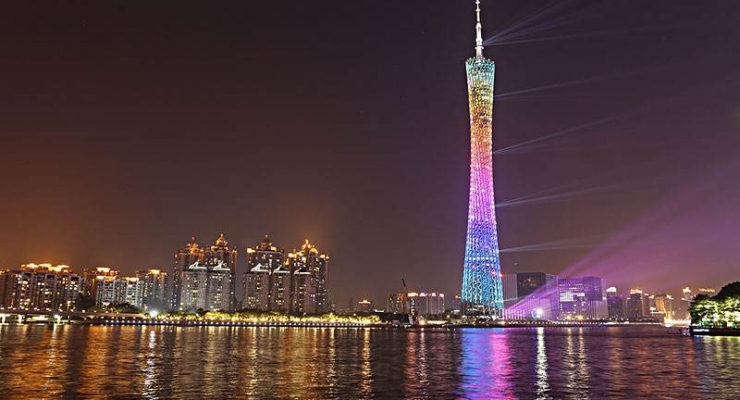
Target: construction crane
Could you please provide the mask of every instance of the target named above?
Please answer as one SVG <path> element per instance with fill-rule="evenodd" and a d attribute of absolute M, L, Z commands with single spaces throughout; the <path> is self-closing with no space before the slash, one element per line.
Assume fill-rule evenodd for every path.
<path fill-rule="evenodd" d="M 411 303 L 409 297 L 409 291 L 406 283 L 403 277 L 401 279 L 404 291 L 403 292 L 403 300 L 404 304 L 403 308 L 405 309 L 407 303 L 409 308 L 408 311 L 408 321 L 410 325 L 414 325 L 417 323 L 416 318 L 414 311 L 411 307 Z"/>

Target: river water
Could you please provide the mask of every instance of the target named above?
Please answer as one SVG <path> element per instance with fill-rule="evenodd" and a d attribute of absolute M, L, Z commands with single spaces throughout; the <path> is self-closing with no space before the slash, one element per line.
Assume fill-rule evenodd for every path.
<path fill-rule="evenodd" d="M 740 337 L 684 337 L 660 327 L 638 328 L 526 328 L 445 330 L 439 329 L 397 330 L 342 328 L 125 327 L 64 325 L 8 325 L 0 327 L 0 399 L 128 399 L 132 398 L 163 399 L 557 399 L 740 399 Z"/>

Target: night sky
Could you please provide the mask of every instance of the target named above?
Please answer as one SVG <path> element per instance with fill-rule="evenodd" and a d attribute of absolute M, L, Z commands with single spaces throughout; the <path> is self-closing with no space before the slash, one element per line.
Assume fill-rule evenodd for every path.
<path fill-rule="evenodd" d="M 77 272 L 88 266 L 114 266 L 127 273 L 155 265 L 170 271 L 173 253 L 196 235 L 201 244 L 211 244 L 221 232 L 243 253 L 269 233 L 277 245 L 291 249 L 307 238 L 331 256 L 330 296 L 342 309 L 350 296 L 383 302 L 388 293 L 400 290 L 402 276 L 412 288 L 458 294 L 461 281 L 467 209 L 469 148 L 465 59 L 474 54 L 474 0 L 342 1 L 284 1 L 212 2 L 17 2 L 4 4 L 0 17 L 0 267 L 13 268 L 25 262 L 69 263 Z M 485 48 L 485 55 L 497 62 L 494 131 L 496 197 L 503 273 L 529 271 L 602 276 L 622 289 L 639 286 L 651 293 L 692 285 L 720 285 L 740 278 L 740 62 L 740 1 L 653 0 L 544 2 L 483 0 L 484 33 L 489 37 L 540 12 Z M 245 270 L 242 256 L 237 275 Z"/>

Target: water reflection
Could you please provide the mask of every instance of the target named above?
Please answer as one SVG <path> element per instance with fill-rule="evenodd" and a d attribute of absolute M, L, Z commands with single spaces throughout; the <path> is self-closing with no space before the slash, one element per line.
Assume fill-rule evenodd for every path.
<path fill-rule="evenodd" d="M 227 328 L 42 326 L 0 326 L 0 399 L 138 398 L 329 399 L 551 399 L 569 398 L 616 399 L 654 398 L 727 399 L 740 398 L 740 384 L 735 373 L 740 362 L 740 338 L 686 338 L 656 328 L 512 329 L 473 329 L 452 331 L 438 329 L 400 330 L 347 329 Z"/>
<path fill-rule="evenodd" d="M 546 399 L 552 399 L 549 394 L 550 388 L 548 381 L 548 365 L 545 342 L 544 328 L 537 328 L 536 341 L 537 345 L 536 366 L 536 371 L 537 379 L 536 383 L 537 393 L 537 399 L 545 400 Z"/>
<path fill-rule="evenodd" d="M 583 333 L 583 328 L 567 328 L 567 336 L 563 369 L 566 374 L 568 382 L 569 396 L 574 399 L 588 399 L 588 367 L 586 363 L 586 355 L 584 350 Z"/>
<path fill-rule="evenodd" d="M 502 329 L 464 329 L 462 337 L 462 363 L 460 371 L 462 378 L 462 397 L 470 399 L 504 399 L 513 398 L 512 387 L 514 377 L 510 368 L 511 359 L 509 338 Z"/>
<path fill-rule="evenodd" d="M 145 359 L 144 373 L 143 392 L 144 397 L 152 397 L 156 392 L 157 385 L 156 382 L 158 374 L 157 373 L 157 331 L 153 330 L 148 331 L 147 349 Z M 146 331 L 142 330 L 141 335 L 147 335 Z"/>
<path fill-rule="evenodd" d="M 372 382 L 371 357 L 370 336 L 368 331 L 363 332 L 362 345 L 362 354 L 361 358 L 362 360 L 360 388 L 360 394 L 361 398 L 370 398 L 372 393 Z"/>

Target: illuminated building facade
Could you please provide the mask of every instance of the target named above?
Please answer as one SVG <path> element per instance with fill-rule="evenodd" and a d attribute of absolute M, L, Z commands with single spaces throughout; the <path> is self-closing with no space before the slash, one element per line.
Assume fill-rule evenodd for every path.
<path fill-rule="evenodd" d="M 191 311 L 200 310 L 228 310 L 231 304 L 232 270 L 222 260 L 210 258 L 202 262 L 198 260 L 180 273 L 180 305 L 177 309 Z"/>
<path fill-rule="evenodd" d="M 329 259 L 328 255 L 320 253 L 318 249 L 307 240 L 299 249 L 288 254 L 286 259 L 284 250 L 273 245 L 270 239 L 267 235 L 260 245 L 247 250 L 247 267 L 244 277 L 244 296 L 243 308 L 266 311 L 281 311 L 302 314 L 321 314 L 330 312 L 327 289 L 327 275 Z"/>
<path fill-rule="evenodd" d="M 146 311 L 153 310 L 166 310 L 170 308 L 170 301 L 171 297 L 170 290 L 170 282 L 168 274 L 158 269 L 149 269 L 142 271 L 138 271 L 136 275 L 139 281 L 140 299 L 140 304 L 137 306 Z"/>
<path fill-rule="evenodd" d="M 117 296 L 117 287 L 120 294 L 120 284 L 117 284 L 119 272 L 108 267 L 99 267 L 95 268 L 89 268 L 84 270 L 85 293 L 92 297 L 98 307 L 106 307 L 115 303 L 118 298 L 119 300 L 121 295 Z"/>
<path fill-rule="evenodd" d="M 608 317 L 611 320 L 622 320 L 626 319 L 625 306 L 625 300 L 618 292 L 616 287 L 611 287 L 606 290 L 607 301 Z"/>
<path fill-rule="evenodd" d="M 434 292 L 410 292 L 406 293 L 401 293 L 391 294 L 388 299 L 388 307 L 387 311 L 402 314 L 414 313 L 425 316 L 434 315 L 440 315 L 445 313 L 446 309 L 445 297 L 444 293 Z"/>
<path fill-rule="evenodd" d="M 204 260 L 206 264 L 215 265 L 219 264 L 219 262 L 229 269 L 229 273 L 224 282 L 229 285 L 218 290 L 223 292 L 226 299 L 224 306 L 219 308 L 230 311 L 236 309 L 236 292 L 235 294 L 236 282 L 237 249 L 230 250 L 228 242 L 222 233 L 217 239 L 214 245 L 204 251 Z"/>
<path fill-rule="evenodd" d="M 681 307 L 679 307 L 680 311 L 677 316 L 677 318 L 682 319 L 690 319 L 690 315 L 689 311 L 691 304 L 693 298 L 691 290 L 688 286 L 682 289 Z"/>
<path fill-rule="evenodd" d="M 373 311 L 374 310 L 374 306 L 372 301 L 365 299 L 360 301 L 357 304 L 357 312 L 364 313 L 369 313 Z"/>
<path fill-rule="evenodd" d="M 409 302 L 409 293 L 395 293 L 389 295 L 388 299 L 387 310 L 389 312 L 403 314 L 408 314 L 411 310 Z"/>
<path fill-rule="evenodd" d="M 277 298 L 271 294 L 272 288 L 272 271 L 281 269 L 285 262 L 285 254 L 284 250 L 273 245 L 270 238 L 266 235 L 258 246 L 247 249 L 246 269 L 243 282 L 244 286 L 244 295 L 243 308 L 253 310 L 268 311 L 272 309 L 272 300 Z"/>
<path fill-rule="evenodd" d="M 35 264 L 24 264 L 18 270 L 6 271 L 0 271 L 0 306 L 5 308 L 71 311 L 75 309 L 76 300 L 82 289 L 82 279 L 79 275 L 71 273 L 70 269 L 67 265 Z"/>
<path fill-rule="evenodd" d="M 138 277 L 119 277 L 115 282 L 114 304 L 121 304 L 126 303 L 141 308 L 140 283 Z"/>
<path fill-rule="evenodd" d="M 462 300 L 460 295 L 456 295 L 450 299 L 450 303 L 449 307 L 451 311 L 458 313 L 461 311 L 462 305 Z"/>
<path fill-rule="evenodd" d="M 682 289 L 682 295 L 680 303 L 674 307 L 674 314 L 675 318 L 680 319 L 690 319 L 689 309 L 695 298 L 695 296 L 691 288 L 687 287 Z M 710 297 L 714 296 L 716 293 L 716 289 L 712 288 L 700 288 L 696 291 L 696 295 L 704 295 Z"/>
<path fill-rule="evenodd" d="M 351 314 L 355 312 L 356 312 L 357 309 L 356 304 L 353 297 L 350 297 L 348 300 L 347 306 L 346 313 Z"/>
<path fill-rule="evenodd" d="M 632 320 L 640 320 L 649 317 L 649 295 L 638 289 L 631 289 L 629 297 L 625 301 L 625 310 L 626 318 Z"/>
<path fill-rule="evenodd" d="M 331 312 L 330 307 L 327 286 L 327 279 L 329 260 L 329 255 L 320 253 L 316 246 L 306 240 L 299 250 L 289 254 L 289 262 L 292 275 L 292 311 L 297 313 L 320 314 Z"/>
<path fill-rule="evenodd" d="M 480 6 L 477 0 L 476 55 L 466 61 L 470 114 L 471 144 L 470 188 L 466 245 L 461 296 L 466 313 L 480 313 L 488 315 L 501 315 L 504 306 L 494 201 L 492 143 L 492 127 L 495 63 L 483 57 L 482 26 L 480 20 Z"/>
<path fill-rule="evenodd" d="M 608 310 L 602 278 L 590 276 L 589 277 L 569 278 L 560 278 L 558 282 L 560 309 L 560 319 L 573 319 L 600 320 L 608 318 Z"/>
<path fill-rule="evenodd" d="M 420 292 L 414 301 L 417 313 L 424 316 L 445 314 L 445 297 L 444 293 L 430 292 Z M 409 293 L 410 298 L 413 293 Z"/>
<path fill-rule="evenodd" d="M 287 312 L 291 310 L 291 287 L 293 283 L 293 277 L 288 264 L 281 264 L 271 271 L 269 279 L 270 283 L 269 292 L 269 310 L 274 311 Z"/>
<path fill-rule="evenodd" d="M 655 318 L 664 319 L 671 319 L 674 317 L 673 302 L 673 298 L 670 294 L 661 293 L 650 296 L 650 302 L 651 316 Z"/>
<path fill-rule="evenodd" d="M 505 310 L 517 304 L 518 299 L 517 292 L 517 283 L 516 274 L 502 274 L 502 291 L 504 306 Z"/>
<path fill-rule="evenodd" d="M 312 272 L 306 256 L 303 252 L 296 252 L 288 254 L 288 262 L 292 271 L 291 296 L 292 312 L 299 314 L 308 314 L 315 310 L 315 292 L 316 290 L 312 276 Z"/>
<path fill-rule="evenodd" d="M 181 295 L 182 291 L 181 276 L 182 272 L 186 270 L 189 266 L 204 260 L 204 250 L 200 248 L 194 236 L 190 242 L 182 249 L 177 251 L 174 256 L 174 260 L 171 308 L 174 309 L 179 309 L 181 304 Z"/>
<path fill-rule="evenodd" d="M 203 249 L 196 243 L 195 238 L 182 249 L 175 253 L 175 265 L 173 273 L 172 303 L 175 310 L 225 310 L 230 311 L 235 309 L 235 277 L 237 258 L 237 251 L 229 248 L 226 238 L 221 234 L 216 240 L 214 245 Z"/>
<path fill-rule="evenodd" d="M 533 319 L 557 319 L 560 311 L 558 280 L 556 276 L 542 272 L 525 272 L 521 273 L 503 275 L 503 288 L 505 309 L 504 316 L 508 319 L 520 320 Z"/>

